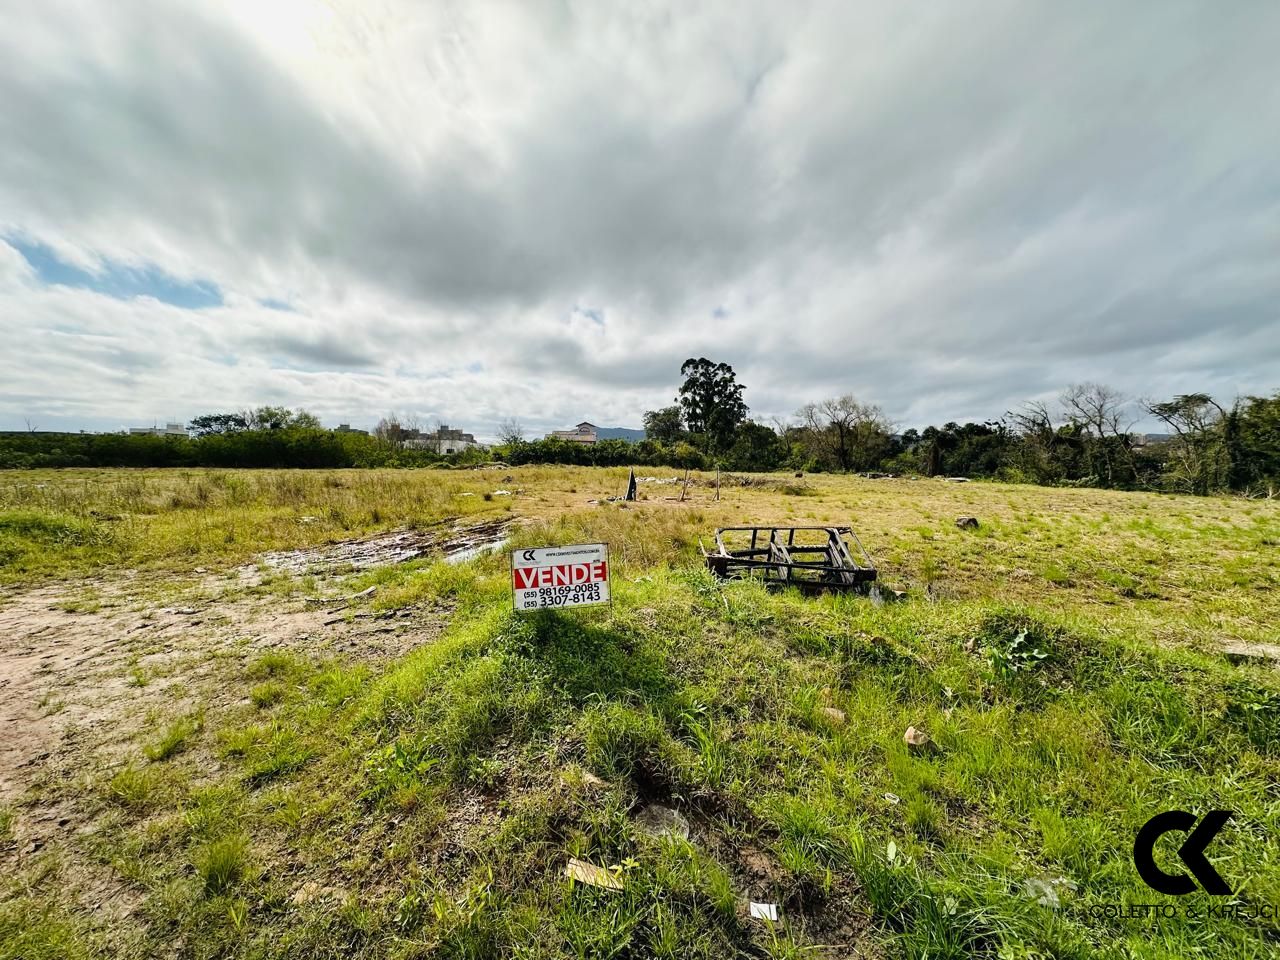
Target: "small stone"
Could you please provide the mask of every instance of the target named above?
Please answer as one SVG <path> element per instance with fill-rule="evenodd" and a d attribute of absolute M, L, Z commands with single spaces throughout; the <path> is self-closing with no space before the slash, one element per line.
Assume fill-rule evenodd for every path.
<path fill-rule="evenodd" d="M 964 652 L 972 654 L 976 649 L 976 638 L 971 638 L 964 643 Z"/>
<path fill-rule="evenodd" d="M 955 519 L 955 524 L 958 528 L 965 529 L 976 529 L 980 526 L 977 518 L 972 516 L 962 516 Z"/>
<path fill-rule="evenodd" d="M 904 740 L 910 749 L 917 751 L 922 751 L 929 748 L 933 743 L 931 739 L 925 732 L 910 725 L 907 729 L 904 735 Z"/>
<path fill-rule="evenodd" d="M 838 708 L 826 706 L 819 709 L 819 712 L 835 725 L 843 725 L 846 721 L 846 713 Z"/>
<path fill-rule="evenodd" d="M 1264 643 L 1231 642 L 1223 645 L 1222 650 L 1225 656 L 1233 663 L 1239 663 L 1251 660 L 1260 662 L 1271 661 L 1280 661 L 1280 645 Z"/>

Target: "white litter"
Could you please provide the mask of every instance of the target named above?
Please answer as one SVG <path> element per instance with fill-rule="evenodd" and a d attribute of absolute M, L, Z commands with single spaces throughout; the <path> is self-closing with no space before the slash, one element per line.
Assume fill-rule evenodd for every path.
<path fill-rule="evenodd" d="M 767 903 L 750 902 L 749 907 L 749 914 L 752 919 L 763 920 L 777 923 L 779 916 L 778 905 Z"/>

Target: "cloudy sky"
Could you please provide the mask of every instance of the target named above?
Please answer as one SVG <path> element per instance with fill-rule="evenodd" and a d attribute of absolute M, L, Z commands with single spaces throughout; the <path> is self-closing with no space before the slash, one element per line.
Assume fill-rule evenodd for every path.
<path fill-rule="evenodd" d="M 430 2 L 386 0 L 0 0 L 0 429 L 120 428 L 269 402 L 308 407 L 328 423 L 370 424 L 391 408 L 490 435 L 498 419 L 515 414 L 532 433 L 582 420 L 638 427 L 643 410 L 672 402 L 682 359 L 702 354 L 734 365 L 757 417 L 786 416 L 805 401 L 850 392 L 880 404 L 902 427 L 988 416 L 1086 379 L 1150 397 L 1204 389 L 1227 398 L 1280 386 L 1280 4 L 1247 2 L 659 3 Z"/>

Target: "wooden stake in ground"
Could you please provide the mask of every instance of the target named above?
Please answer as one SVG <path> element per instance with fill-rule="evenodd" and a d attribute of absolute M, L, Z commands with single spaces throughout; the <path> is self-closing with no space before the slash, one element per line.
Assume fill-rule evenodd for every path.
<path fill-rule="evenodd" d="M 716 489 L 715 496 L 715 502 L 719 502 L 720 498 L 720 470 L 717 466 L 715 489 Z"/>
<path fill-rule="evenodd" d="M 686 472 L 679 501 L 683 502 L 686 496 L 689 477 L 689 469 L 686 467 Z"/>

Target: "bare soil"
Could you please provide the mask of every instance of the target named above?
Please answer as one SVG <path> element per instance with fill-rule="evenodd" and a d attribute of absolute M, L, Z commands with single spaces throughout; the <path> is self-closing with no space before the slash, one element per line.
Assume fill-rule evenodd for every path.
<path fill-rule="evenodd" d="M 0 862 L 35 854 L 59 833 L 85 826 L 85 816 L 66 800 L 79 792 L 59 788 L 81 780 L 88 770 L 111 772 L 137 756 L 140 738 L 154 736 L 163 721 L 195 710 L 209 714 L 247 702 L 246 666 L 269 650 L 287 651 L 348 662 L 389 660 L 436 638 L 448 620 L 448 608 L 371 612 L 351 609 L 343 596 L 323 602 L 254 592 L 262 568 L 318 577 L 325 594 L 324 577 L 435 554 L 459 561 L 502 544 L 511 522 L 490 522 L 468 527 L 451 522 L 426 530 L 403 531 L 306 550 L 264 555 L 259 563 L 225 577 L 211 577 L 162 605 L 153 599 L 157 584 L 136 574 L 14 591 L 0 597 L 0 801 L 15 808 L 14 840 L 7 851 L 0 845 Z"/>

